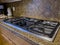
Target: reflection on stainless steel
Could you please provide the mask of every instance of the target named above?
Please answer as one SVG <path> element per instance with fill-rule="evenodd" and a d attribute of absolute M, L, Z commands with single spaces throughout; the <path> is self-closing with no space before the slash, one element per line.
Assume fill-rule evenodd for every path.
<path fill-rule="evenodd" d="M 24 29 L 29 32 L 32 33 L 32 34 L 44 39 L 51 41 L 53 41 L 54 38 L 58 30 L 57 30 L 59 26 L 59 22 L 53 21 L 49 21 L 45 20 L 47 21 L 43 20 L 36 19 L 24 17 L 19 17 L 21 18 L 17 18 L 5 19 L 4 22 L 10 24 L 14 26 L 16 26 L 20 28 Z"/>

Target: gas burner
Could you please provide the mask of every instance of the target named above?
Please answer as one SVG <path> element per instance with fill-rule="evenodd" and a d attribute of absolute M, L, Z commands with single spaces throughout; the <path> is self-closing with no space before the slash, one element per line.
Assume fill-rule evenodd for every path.
<path fill-rule="evenodd" d="M 54 38 L 58 30 L 57 30 L 59 27 L 59 22 L 53 21 L 42 20 L 31 18 L 23 17 L 19 17 L 21 18 L 15 18 L 5 19 L 4 22 L 18 27 L 21 28 L 22 28 L 31 33 L 34 34 L 34 35 L 47 40 L 52 41 L 53 41 Z"/>

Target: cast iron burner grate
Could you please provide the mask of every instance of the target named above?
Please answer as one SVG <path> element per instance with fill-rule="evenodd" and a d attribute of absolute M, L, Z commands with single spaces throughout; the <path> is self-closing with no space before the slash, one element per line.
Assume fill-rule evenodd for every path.
<path fill-rule="evenodd" d="M 60 24 L 59 23 L 59 22 L 54 21 L 42 20 L 31 18 L 23 17 L 19 17 L 21 18 L 15 18 L 5 19 L 4 22 L 10 24 L 11 24 L 20 28 L 22 28 L 29 32 L 30 32 L 39 36 L 46 37 L 50 39 L 51 39 L 55 36 L 53 35 L 56 35 L 57 30 Z"/>

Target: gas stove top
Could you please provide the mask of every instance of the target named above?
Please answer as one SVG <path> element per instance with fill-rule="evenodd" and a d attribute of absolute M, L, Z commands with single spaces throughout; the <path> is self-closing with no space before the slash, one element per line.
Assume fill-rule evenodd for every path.
<path fill-rule="evenodd" d="M 5 19 L 4 22 L 10 24 L 14 26 L 16 26 L 25 30 L 29 32 L 38 37 L 51 41 L 53 41 L 53 40 L 55 37 L 59 27 L 59 22 L 54 21 L 42 20 L 31 18 L 23 17 L 19 17 L 21 18 L 15 18 Z"/>

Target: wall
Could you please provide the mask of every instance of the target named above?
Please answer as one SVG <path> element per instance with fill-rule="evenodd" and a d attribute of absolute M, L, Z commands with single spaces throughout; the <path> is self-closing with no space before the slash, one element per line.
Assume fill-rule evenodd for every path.
<path fill-rule="evenodd" d="M 60 1 L 60 0 L 22 0 L 21 2 L 17 2 L 11 3 L 8 4 L 8 7 L 14 7 L 12 6 L 16 7 L 16 11 L 13 12 L 14 16 L 22 16 L 20 15 L 27 17 L 36 18 L 38 18 L 41 19 L 39 18 L 44 19 L 42 18 L 46 19 L 44 18 L 48 19 L 52 19 L 50 18 L 55 19 L 59 19 L 60 21 L 60 8 L 59 10 L 60 3 L 59 5 Z"/>

